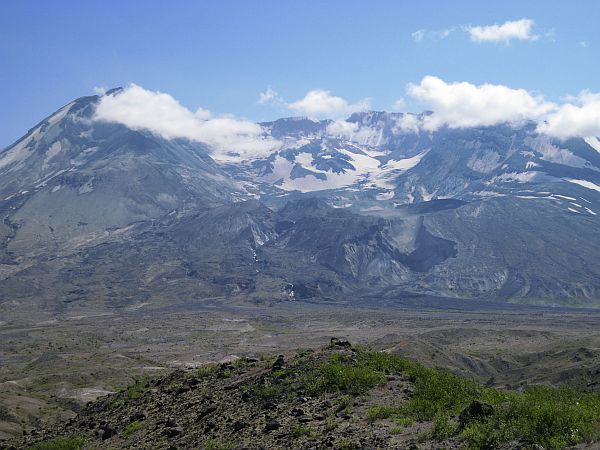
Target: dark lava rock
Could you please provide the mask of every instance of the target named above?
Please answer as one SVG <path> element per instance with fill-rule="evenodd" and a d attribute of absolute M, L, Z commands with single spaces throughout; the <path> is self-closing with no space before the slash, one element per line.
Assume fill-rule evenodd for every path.
<path fill-rule="evenodd" d="M 197 419 L 200 420 L 217 410 L 217 406 L 218 405 L 214 404 L 213 405 L 209 405 L 202 409 L 198 414 Z"/>
<path fill-rule="evenodd" d="M 167 428 L 163 431 L 163 435 L 167 436 L 168 438 L 172 438 L 180 435 L 181 433 L 182 435 L 183 429 L 180 427 L 175 427 L 171 428 Z"/>
<path fill-rule="evenodd" d="M 268 420 L 266 423 L 265 427 L 265 431 L 270 432 L 270 431 L 274 431 L 280 428 L 281 426 L 279 422 L 275 420 Z"/>
<path fill-rule="evenodd" d="M 111 427 L 105 427 L 105 428 L 101 430 L 101 438 L 102 440 L 106 440 L 116 435 L 117 433 L 117 431 Z"/>
<path fill-rule="evenodd" d="M 238 431 L 246 427 L 247 425 L 247 424 L 243 422 L 238 420 L 233 423 L 232 428 L 236 431 Z"/>
<path fill-rule="evenodd" d="M 346 340 L 341 340 L 337 338 L 331 338 L 330 343 L 331 346 L 335 346 L 347 348 L 352 348 L 352 346 L 350 342 Z"/>
<path fill-rule="evenodd" d="M 144 411 L 137 411 L 130 415 L 130 422 L 138 421 L 142 421 L 146 419 L 147 417 L 147 413 Z"/>
<path fill-rule="evenodd" d="M 175 392 L 175 395 L 180 395 L 187 392 L 191 390 L 190 386 L 188 385 L 182 385 L 184 386 L 180 386 Z"/>
<path fill-rule="evenodd" d="M 174 428 L 178 426 L 176 420 L 173 418 L 167 418 L 165 421 L 165 426 L 169 428 Z"/>
<path fill-rule="evenodd" d="M 305 414 L 303 410 L 299 408 L 293 408 L 291 411 L 292 415 L 296 417 L 302 416 Z"/>
<path fill-rule="evenodd" d="M 285 361 L 284 363 L 284 356 L 282 355 L 278 355 L 277 359 L 275 361 L 272 366 L 272 370 L 274 371 L 281 370 L 284 368 Z"/>

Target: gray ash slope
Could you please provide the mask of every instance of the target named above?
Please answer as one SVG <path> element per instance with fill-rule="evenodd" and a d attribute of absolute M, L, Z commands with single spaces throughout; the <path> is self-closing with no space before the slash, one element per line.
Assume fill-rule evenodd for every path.
<path fill-rule="evenodd" d="M 261 124 L 265 134 L 282 143 L 272 154 L 241 161 L 234 152 L 220 160 L 207 145 L 181 140 L 166 140 L 151 133 L 93 119 L 98 96 L 77 99 L 36 125 L 20 140 L 0 153 L 0 301 L 3 309 L 33 304 L 58 311 L 72 306 L 125 307 L 145 302 L 163 305 L 212 297 L 251 302 L 299 300 L 349 302 L 359 298 L 400 298 L 412 295 L 533 302 L 549 305 L 599 305 L 600 293 L 600 143 L 596 138 L 560 141 L 536 134 L 534 124 L 425 132 L 404 131 L 397 126 L 402 114 L 375 112 L 354 114 L 344 123 L 350 134 L 337 122 L 292 118 Z"/>

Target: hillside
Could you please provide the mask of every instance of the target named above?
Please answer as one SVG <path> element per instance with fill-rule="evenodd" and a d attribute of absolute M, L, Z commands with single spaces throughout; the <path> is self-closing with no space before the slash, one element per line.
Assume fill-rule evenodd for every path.
<path fill-rule="evenodd" d="M 202 448 L 207 449 L 270 448 L 457 448 L 465 445 L 474 448 L 559 448 L 580 443 L 590 443 L 599 439 L 600 399 L 596 394 L 583 394 L 569 389 L 532 386 L 522 393 L 497 391 L 440 370 L 426 368 L 417 363 L 388 354 L 354 348 L 346 341 L 332 339 L 329 347 L 260 359 L 246 358 L 193 370 L 178 370 L 165 377 L 141 380 L 127 389 L 88 404 L 77 417 L 57 427 L 31 432 L 19 445 L 34 449 L 121 448 Z"/>

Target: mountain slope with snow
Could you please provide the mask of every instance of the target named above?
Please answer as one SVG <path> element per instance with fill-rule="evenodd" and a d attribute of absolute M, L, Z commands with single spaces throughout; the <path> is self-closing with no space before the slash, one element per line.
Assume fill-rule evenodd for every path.
<path fill-rule="evenodd" d="M 221 297 L 236 301 L 282 301 L 303 300 L 348 302 L 357 299 L 400 298 L 419 295 L 533 302 L 556 305 L 600 303 L 600 144 L 597 138 L 559 140 L 538 134 L 534 123 L 424 131 L 410 124 L 426 115 L 374 112 L 355 113 L 346 120 L 281 119 L 248 127 L 266 145 L 255 151 L 238 152 L 234 145 L 202 143 L 180 138 L 172 139 L 97 118 L 96 110 L 101 97 L 93 96 L 73 101 L 32 128 L 23 138 L 0 153 L 0 305 L 25 304 L 61 308 L 81 302 L 95 302 L 106 307 L 122 307 L 141 302 L 163 305 L 174 301 Z"/>

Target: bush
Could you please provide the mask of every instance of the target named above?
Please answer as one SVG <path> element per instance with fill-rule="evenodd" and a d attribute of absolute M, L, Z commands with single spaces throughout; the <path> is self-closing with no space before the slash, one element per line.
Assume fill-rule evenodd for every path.
<path fill-rule="evenodd" d="M 137 431 L 142 428 L 143 428 L 143 424 L 142 423 L 138 421 L 134 421 L 129 424 L 124 431 L 124 436 L 129 436 Z"/>
<path fill-rule="evenodd" d="M 404 374 L 414 385 L 414 394 L 398 408 L 379 406 L 371 408 L 368 413 L 368 420 L 375 420 L 397 416 L 409 422 L 397 425 L 392 432 L 399 433 L 411 420 L 434 421 L 429 436 L 439 440 L 458 434 L 470 448 L 492 448 L 508 442 L 525 442 L 529 445 L 537 445 L 550 449 L 558 449 L 584 442 L 593 442 L 600 439 L 600 397 L 595 394 L 577 392 L 567 387 L 557 388 L 542 386 L 531 387 L 521 394 L 514 392 L 503 393 L 455 375 L 443 370 L 426 368 L 420 364 L 385 353 L 359 351 L 356 363 L 343 362 L 339 358 L 323 368 L 327 386 L 354 394 L 364 392 L 384 381 L 384 373 Z M 490 405 L 490 413 L 481 417 L 475 417 L 459 426 L 453 423 L 452 418 L 456 417 L 475 400 Z M 345 364 L 353 370 L 338 367 Z"/>
<path fill-rule="evenodd" d="M 335 392 L 340 391 L 355 396 L 360 395 L 365 393 L 377 385 L 385 382 L 385 378 L 383 374 L 370 367 L 359 363 L 357 364 L 342 360 L 338 357 L 332 357 L 329 361 L 321 366 L 316 380 L 311 385 L 313 391 L 317 394 L 324 391 L 329 392 Z"/>
<path fill-rule="evenodd" d="M 145 389 L 144 385 L 138 382 L 137 381 L 134 385 L 127 389 L 126 396 L 127 394 L 127 398 L 131 400 L 140 398 L 143 394 L 145 390 Z"/>
<path fill-rule="evenodd" d="M 230 450 L 234 448 L 234 445 L 230 443 L 226 442 L 224 443 L 219 441 L 215 439 L 209 438 L 204 443 L 204 449 L 207 450 Z"/>
<path fill-rule="evenodd" d="M 398 408 L 385 406 L 373 406 L 368 409 L 367 414 L 367 421 L 373 422 L 377 420 L 388 419 L 394 414 L 398 412 Z"/>
<path fill-rule="evenodd" d="M 315 434 L 313 429 L 311 427 L 302 425 L 298 425 L 293 427 L 292 426 L 291 433 L 293 437 L 298 438 L 302 436 L 312 436 Z"/>
<path fill-rule="evenodd" d="M 197 378 L 202 379 L 210 376 L 216 371 L 217 367 L 216 365 L 207 365 L 197 368 L 195 374 Z"/>
<path fill-rule="evenodd" d="M 557 388 L 542 386 L 528 388 L 523 394 L 508 393 L 496 404 L 494 414 L 484 421 L 472 423 L 465 427 L 460 435 L 473 446 L 493 446 L 512 439 L 523 439 L 550 449 L 560 449 L 583 442 L 592 442 L 600 439 L 600 431 L 597 425 L 600 418 L 600 398 L 593 394 L 579 393 L 567 387 Z"/>
<path fill-rule="evenodd" d="M 63 437 L 59 437 L 46 441 L 38 443 L 32 446 L 29 450 L 77 450 L 81 448 L 84 442 L 83 438 Z"/>

